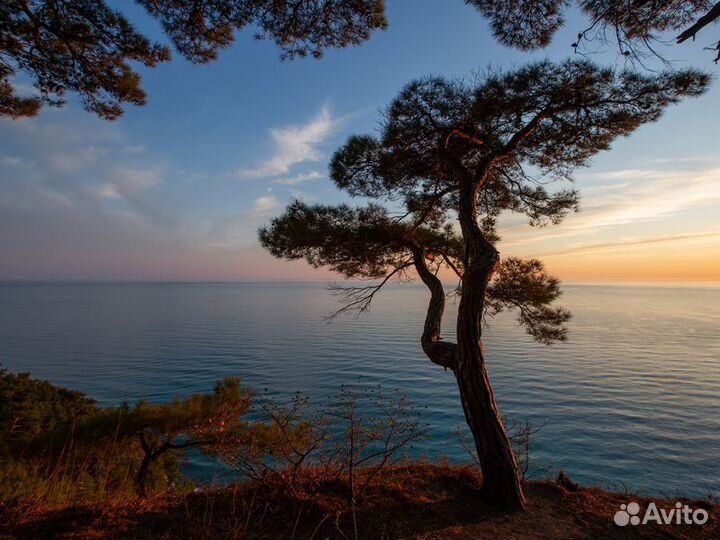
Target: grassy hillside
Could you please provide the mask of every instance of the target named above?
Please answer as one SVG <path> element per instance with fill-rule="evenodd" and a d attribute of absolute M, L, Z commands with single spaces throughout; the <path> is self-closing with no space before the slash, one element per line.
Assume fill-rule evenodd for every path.
<path fill-rule="evenodd" d="M 442 465 L 412 464 L 389 469 L 369 488 L 353 510 L 346 502 L 346 486 L 339 482 L 317 486 L 311 470 L 306 471 L 301 482 L 309 496 L 292 496 L 281 486 L 260 486 L 252 483 L 176 496 L 159 495 L 145 500 L 111 504 L 95 504 L 53 509 L 37 509 L 6 513 L 6 524 L 0 527 L 0 538 L 35 539 L 69 539 L 88 538 L 189 540 L 194 539 L 373 539 L 626 539 L 713 539 L 720 538 L 718 507 L 707 502 L 687 502 L 694 508 L 704 507 L 710 514 L 708 525 L 644 525 L 619 527 L 613 523 L 613 516 L 621 504 L 636 501 L 644 507 L 648 499 L 550 481 L 528 482 L 529 508 L 523 512 L 504 514 L 480 499 L 477 490 L 481 481 L 473 468 Z M 676 501 L 656 502 L 658 506 L 671 508 Z"/>
<path fill-rule="evenodd" d="M 166 404 L 124 404 L 119 407 L 101 407 L 81 393 L 57 387 L 24 374 L 16 375 L 0 370 L 0 539 L 208 539 L 337 540 L 475 538 L 503 539 L 626 538 L 720 538 L 718 507 L 709 501 L 681 501 L 709 513 L 707 525 L 616 525 L 612 518 L 622 505 L 635 501 L 646 509 L 650 500 L 635 496 L 579 487 L 562 474 L 556 481 L 527 482 L 528 510 L 511 514 L 502 512 L 480 497 L 481 478 L 477 467 L 410 461 L 406 449 L 425 436 L 420 414 L 409 406 L 405 397 L 368 390 L 359 395 L 343 387 L 331 404 L 312 405 L 302 395 L 282 404 L 268 401 L 253 409 L 250 391 L 241 387 L 237 379 L 220 380 L 211 393 L 179 398 Z M 236 470 L 238 483 L 221 488 L 197 485 L 182 476 L 179 464 L 188 448 L 194 448 Z M 527 470 L 532 430 L 527 424 L 517 432 L 518 454 Z M 659 508 L 672 509 L 677 501 L 655 501 Z M 243 419 L 248 411 L 255 411 L 252 423 Z"/>

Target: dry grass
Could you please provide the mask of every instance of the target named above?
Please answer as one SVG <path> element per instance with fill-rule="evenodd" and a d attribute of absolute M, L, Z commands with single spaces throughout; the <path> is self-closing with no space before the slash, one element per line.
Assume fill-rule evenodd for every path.
<path fill-rule="evenodd" d="M 706 508 L 712 517 L 705 527 L 687 525 L 618 527 L 611 520 L 621 503 L 633 500 L 642 503 L 650 500 L 588 488 L 571 491 L 551 480 L 526 484 L 530 507 L 524 512 L 505 514 L 479 498 L 480 480 L 473 468 L 439 465 L 414 464 L 388 469 L 378 481 L 372 483 L 353 511 L 347 505 L 347 485 L 342 482 L 317 484 L 309 471 L 303 481 L 300 497 L 293 497 L 279 488 L 246 484 L 183 496 L 160 496 L 135 502 L 50 509 L 8 508 L 0 518 L 0 539 L 76 539 L 80 538 L 105 539 L 270 539 L 274 540 L 377 539 L 631 539 L 684 538 L 710 539 L 720 538 L 718 506 L 696 501 L 690 506 Z"/>

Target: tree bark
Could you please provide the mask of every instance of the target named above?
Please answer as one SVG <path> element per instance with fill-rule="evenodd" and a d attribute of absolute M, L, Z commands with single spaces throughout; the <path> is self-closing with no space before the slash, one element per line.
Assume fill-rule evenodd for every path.
<path fill-rule="evenodd" d="M 491 502 L 511 510 L 523 509 L 526 504 L 518 467 L 510 442 L 501 420 L 487 374 L 482 343 L 482 318 L 486 289 L 500 255 L 483 235 L 476 221 L 476 203 L 479 184 L 474 179 L 466 178 L 461 181 L 459 204 L 459 219 L 466 246 L 466 261 L 457 319 L 457 364 L 455 372 L 466 420 L 472 432 L 483 474 L 483 491 Z"/>
<path fill-rule="evenodd" d="M 720 2 L 718 2 L 705 14 L 698 19 L 694 24 L 677 36 L 676 40 L 678 44 L 682 43 L 690 38 L 694 39 L 696 35 L 700 30 L 720 17 Z"/>
<path fill-rule="evenodd" d="M 143 431 L 141 430 L 138 434 L 140 444 L 144 452 L 144 456 L 135 477 L 135 481 L 139 495 L 145 497 L 147 490 L 146 481 L 150 466 L 152 465 L 157 458 L 165 452 L 167 445 L 161 445 L 159 449 L 155 450 L 151 447 L 147 440 Z"/>
<path fill-rule="evenodd" d="M 428 358 L 434 363 L 444 368 L 455 371 L 456 365 L 456 353 L 457 347 L 456 343 L 441 341 L 441 334 L 442 318 L 445 307 L 445 292 L 441 281 L 427 266 L 425 259 L 425 253 L 423 248 L 413 244 L 412 249 L 414 265 L 420 277 L 430 291 L 431 297 L 428 307 L 421 343 L 423 350 Z"/>
<path fill-rule="evenodd" d="M 492 258 L 479 272 L 470 273 L 470 284 L 465 283 L 469 273 L 464 273 L 461 302 L 458 317 L 458 336 L 462 335 L 465 348 L 463 360 L 459 360 L 458 344 L 441 340 L 441 326 L 445 305 L 445 294 L 441 280 L 426 266 L 424 249 L 413 245 L 413 256 L 415 267 L 420 277 L 431 292 L 421 343 L 424 352 L 432 362 L 454 372 L 456 377 L 467 422 L 472 432 L 483 474 L 483 490 L 489 500 L 509 509 L 522 509 L 526 503 L 522 489 L 518 466 L 509 440 L 502 424 L 485 368 L 481 339 L 480 319 L 486 286 L 498 255 L 493 248 L 491 252 Z"/>
<path fill-rule="evenodd" d="M 147 489 L 146 483 L 148 471 L 150 466 L 155 460 L 158 457 L 152 453 L 146 453 L 143 459 L 136 475 L 135 480 L 139 496 L 145 496 Z"/>

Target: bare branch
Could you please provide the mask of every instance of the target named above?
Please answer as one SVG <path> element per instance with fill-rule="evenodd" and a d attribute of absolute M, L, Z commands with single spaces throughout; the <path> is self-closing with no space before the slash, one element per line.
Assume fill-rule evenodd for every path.
<path fill-rule="evenodd" d="M 342 314 L 355 311 L 358 315 L 368 311 L 375 296 L 385 284 L 395 276 L 399 275 L 401 279 L 404 272 L 408 267 L 412 266 L 412 262 L 407 262 L 391 270 L 379 283 L 365 286 L 345 286 L 335 283 L 331 283 L 328 288 L 334 293 L 342 297 L 347 302 L 342 307 L 330 315 L 325 317 L 326 320 L 330 320 Z"/>

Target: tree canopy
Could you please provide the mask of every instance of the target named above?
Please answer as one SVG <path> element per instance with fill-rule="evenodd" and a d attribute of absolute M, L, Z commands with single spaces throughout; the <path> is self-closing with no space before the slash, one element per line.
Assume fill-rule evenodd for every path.
<path fill-rule="evenodd" d="M 461 279 L 464 259 L 464 242 L 449 225 L 433 228 L 425 226 L 415 228 L 390 215 L 388 210 L 378 205 L 355 207 L 347 205 L 329 206 L 295 201 L 267 227 L 260 231 L 260 243 L 275 256 L 290 260 L 304 259 L 314 267 L 326 267 L 348 278 L 381 280 L 368 286 L 338 286 L 333 289 L 347 300 L 334 315 L 352 311 L 360 312 L 367 311 L 375 294 L 392 278 L 411 279 L 410 272 L 418 266 L 426 267 L 434 274 L 443 268 L 450 270 Z M 511 257 L 499 263 L 488 291 L 486 315 L 490 318 L 503 311 L 517 311 L 518 321 L 535 340 L 546 344 L 566 338 L 565 322 L 571 317 L 565 309 L 550 306 L 560 295 L 559 281 L 547 274 L 540 260 Z M 418 251 L 422 254 L 420 262 L 414 259 Z"/>
<path fill-rule="evenodd" d="M 664 33 L 675 32 L 677 44 L 694 38 L 702 29 L 720 17 L 720 4 L 707 0 L 633 0 L 629 1 L 609 0 L 465 0 L 468 4 L 473 5 L 489 20 L 493 34 L 500 43 L 523 50 L 537 49 L 547 46 L 556 32 L 564 23 L 563 12 L 573 6 L 586 15 L 590 22 L 585 28 L 580 28 L 572 47 L 579 52 L 585 51 L 590 42 L 615 42 L 621 54 L 638 60 L 649 53 L 661 57 L 655 48 Z M 716 63 L 720 58 L 720 42 L 716 42 L 710 48 L 717 50 Z"/>
<path fill-rule="evenodd" d="M 576 194 L 571 189 L 550 193 L 536 181 L 542 176 L 554 180 L 572 180 L 572 170 L 587 164 L 592 155 L 609 148 L 615 138 L 628 135 L 643 124 L 657 120 L 667 106 L 676 103 L 683 97 L 701 95 L 709 82 L 709 76 L 693 70 L 644 75 L 628 70 L 617 72 L 582 59 L 558 63 L 536 62 L 510 72 L 490 72 L 476 83 L 454 82 L 441 77 L 429 77 L 409 83 L 385 111 L 383 128 L 379 136 L 354 136 L 333 157 L 330 168 L 332 177 L 338 186 L 351 194 L 389 199 L 403 198 L 416 217 L 429 208 L 442 210 L 452 208 L 448 196 L 457 191 L 459 178 L 449 162 L 461 165 L 470 172 L 487 172 L 488 201 L 478 200 L 480 205 L 491 217 L 496 210 L 510 209 L 526 214 L 535 225 L 559 219 L 576 206 Z"/>
<path fill-rule="evenodd" d="M 104 0 L 9 0 L 0 4 L 0 115 L 14 118 L 35 115 L 43 105 L 62 106 L 67 93 L 76 93 L 86 109 L 106 119 L 118 119 L 126 104 L 143 105 L 146 99 L 135 64 L 151 68 L 170 59 L 171 51 L 167 44 L 155 42 L 139 32 L 122 12 L 109 7 Z M 388 27 L 383 0 L 134 0 L 158 23 L 177 52 L 194 64 L 215 61 L 221 49 L 230 47 L 238 30 L 251 29 L 257 39 L 271 40 L 279 47 L 281 58 L 320 57 L 325 50 L 360 44 L 369 39 L 373 32 Z M 573 47 L 581 53 L 590 41 L 616 41 L 621 53 L 636 59 L 651 51 L 660 34 L 679 31 L 678 42 L 694 39 L 700 30 L 720 17 L 720 4 L 704 0 L 645 1 L 631 2 L 578 0 L 574 4 L 590 18 L 590 24 L 579 32 Z M 562 13 L 574 3 L 563 0 L 465 0 L 489 21 L 493 33 L 500 43 L 525 50 L 545 47 L 564 22 Z M 27 96 L 19 93 L 15 78 L 21 75 L 29 78 L 40 96 Z M 720 44 L 713 46 L 720 53 Z"/>
<path fill-rule="evenodd" d="M 483 175 L 483 187 L 476 193 L 477 218 L 485 238 L 493 245 L 500 239 L 495 222 L 503 211 L 524 214 L 532 226 L 558 223 L 578 206 L 578 194 L 572 186 L 572 173 L 598 152 L 609 149 L 612 140 L 630 134 L 642 124 L 657 120 L 665 108 L 686 96 L 698 96 L 710 82 L 708 76 L 692 70 L 647 75 L 601 68 L 586 60 L 573 60 L 560 63 L 540 62 L 509 72 L 490 72 L 474 83 L 429 77 L 409 83 L 384 112 L 384 122 L 379 136 L 353 135 L 331 160 L 330 175 L 338 187 L 352 195 L 378 201 L 363 207 L 312 205 L 297 201 L 260 233 L 261 244 L 277 257 L 306 260 L 315 267 L 324 266 L 349 278 L 381 279 L 381 285 L 394 277 L 404 277 L 409 269 L 425 264 L 434 273 L 444 267 L 461 278 L 466 264 L 465 241 L 455 226 L 462 178 Z M 540 261 L 510 258 L 497 267 L 488 291 L 487 314 L 516 308 L 521 324 L 541 343 L 564 338 L 567 312 L 547 306 L 559 296 L 558 281 L 546 274 Z M 349 309 L 366 310 L 378 286 L 346 288 Z"/>
<path fill-rule="evenodd" d="M 64 426 L 70 425 L 74 422 L 95 413 L 98 409 L 94 401 L 79 392 L 52 385 L 46 381 L 34 379 L 27 373 L 13 374 L 0 367 L 0 443 L 3 437 L 13 438 L 19 436 L 27 438 Z"/>
<path fill-rule="evenodd" d="M 44 105 L 61 106 L 67 92 L 77 93 L 86 109 L 106 119 L 115 119 L 122 115 L 124 104 L 144 105 L 146 98 L 133 62 L 150 68 L 170 59 L 170 49 L 167 45 L 153 42 L 137 31 L 124 14 L 109 7 L 104 0 L 7 0 L 0 5 L 0 115 L 14 117 L 33 116 Z M 205 63 L 215 60 L 220 50 L 231 45 L 236 31 L 252 26 L 257 39 L 269 39 L 276 43 L 285 59 L 308 55 L 319 57 L 328 48 L 344 47 L 367 41 L 372 31 L 386 27 L 383 0 L 135 0 L 160 24 L 176 50 L 192 63 Z M 29 76 L 40 97 L 25 97 L 18 94 L 14 77 L 20 74 Z"/>

